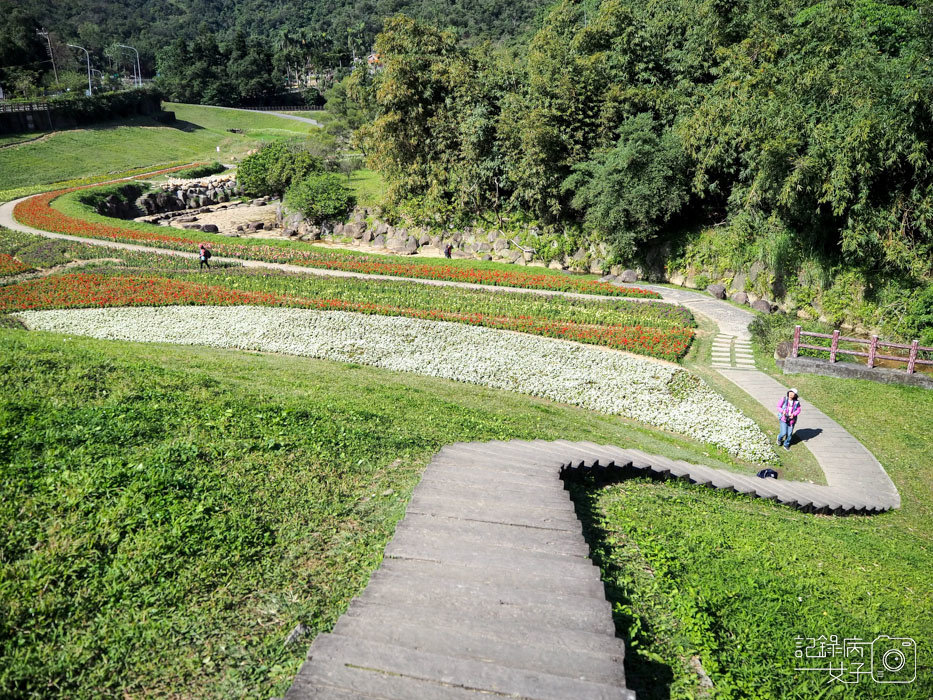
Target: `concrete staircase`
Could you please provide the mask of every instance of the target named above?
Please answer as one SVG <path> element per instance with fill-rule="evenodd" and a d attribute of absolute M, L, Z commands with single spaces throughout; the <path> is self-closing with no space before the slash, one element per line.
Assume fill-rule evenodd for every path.
<path fill-rule="evenodd" d="M 453 444 L 442 449 L 427 468 L 379 568 L 330 633 L 317 636 L 285 700 L 362 698 L 448 700 L 512 697 L 547 700 L 634 699 L 624 680 L 624 643 L 617 637 L 598 568 L 588 559 L 589 550 L 564 481 L 589 472 L 606 481 L 638 476 L 678 479 L 773 500 L 797 508 L 822 513 L 878 512 L 894 505 L 883 499 L 860 498 L 840 488 L 757 478 L 626 449 L 589 443 L 515 441 Z"/>

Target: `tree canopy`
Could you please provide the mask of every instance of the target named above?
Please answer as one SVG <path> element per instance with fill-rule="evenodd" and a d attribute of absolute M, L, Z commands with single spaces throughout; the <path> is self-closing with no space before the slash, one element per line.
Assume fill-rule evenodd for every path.
<path fill-rule="evenodd" d="M 386 65 L 356 97 L 375 117 L 356 134 L 372 165 L 385 175 L 394 203 L 448 215 L 515 212 L 557 227 L 577 226 L 612 243 L 621 258 L 630 258 L 677 222 L 726 224 L 724 231 L 751 226 L 763 235 L 784 230 L 798 245 L 877 270 L 928 278 L 933 262 L 933 169 L 930 164 L 933 20 L 917 3 L 870 0 L 825 0 L 814 5 L 797 0 L 746 0 L 726 4 L 715 0 L 601 1 L 564 0 L 554 6 L 524 52 L 483 45 L 463 46 L 453 35 L 407 17 L 391 18 L 375 43 Z"/>

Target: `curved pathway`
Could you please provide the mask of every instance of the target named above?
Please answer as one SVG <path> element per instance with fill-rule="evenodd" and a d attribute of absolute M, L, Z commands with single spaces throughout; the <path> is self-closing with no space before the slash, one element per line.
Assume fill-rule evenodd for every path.
<path fill-rule="evenodd" d="M 462 443 L 444 447 L 427 467 L 379 567 L 361 595 L 354 599 L 331 633 L 319 634 L 285 699 L 348 700 L 352 698 L 472 700 L 504 696 L 546 700 L 569 698 L 634 700 L 624 678 L 624 643 L 617 637 L 598 568 L 591 562 L 578 517 L 562 480 L 590 470 L 605 480 L 645 475 L 656 479 L 678 479 L 767 499 L 815 513 L 877 513 L 901 505 L 896 488 L 873 455 L 829 417 L 808 404 L 797 428 L 811 432 L 807 444 L 825 472 L 828 486 L 753 477 L 617 447 L 561 441 Z M 668 301 L 679 303 L 717 323 L 720 332 L 714 341 L 713 368 L 770 409 L 787 388 L 753 367 L 748 328 L 752 313 L 695 292 L 654 287 Z M 194 258 L 196 254 L 41 232 L 22 226 L 12 218 L 12 204 L 0 206 L 0 224 L 26 232 L 109 247 Z M 383 280 L 387 277 L 233 260 L 252 267 Z M 410 278 L 413 282 L 499 291 L 540 292 Z"/>
<path fill-rule="evenodd" d="M 847 501 L 860 509 L 883 510 L 900 507 L 900 498 L 896 488 L 879 462 L 860 442 L 824 413 L 807 403 L 803 396 L 804 407 L 796 429 L 797 434 L 807 433 L 806 447 L 813 453 L 824 472 L 828 485 L 845 494 Z M 754 369 L 748 326 L 754 317 L 753 313 L 697 292 L 653 285 L 638 285 L 662 294 L 662 300 L 683 305 L 713 321 L 720 329 L 714 341 L 712 363 L 714 369 L 748 393 L 766 408 L 776 410 L 776 402 L 788 389 L 766 374 Z M 552 291 L 493 286 L 449 281 L 375 275 L 276 263 L 217 257 L 215 261 L 286 272 L 384 281 L 397 280 L 429 285 L 499 292 L 513 292 L 587 299 L 616 300 L 621 298 Z M 196 261 L 197 253 L 47 232 L 21 224 L 13 216 L 14 207 L 28 197 L 0 205 L 0 225 L 19 231 L 56 239 L 69 240 L 114 249 L 138 251 L 186 258 Z"/>
<path fill-rule="evenodd" d="M 824 472 L 828 486 L 848 494 L 859 503 L 877 505 L 887 509 L 900 507 L 900 496 L 894 484 L 874 455 L 835 421 L 801 397 L 803 408 L 794 433 L 807 435 L 806 446 L 814 455 Z M 707 317 L 719 327 L 719 333 L 713 342 L 712 368 L 776 414 L 778 401 L 789 389 L 768 375 L 756 370 L 751 351 L 749 325 L 755 317 L 753 313 L 705 294 L 653 285 L 643 287 L 661 293 L 664 299 L 682 304 L 695 313 Z M 734 351 L 734 361 L 730 357 L 729 347 Z M 777 431 L 777 420 L 775 416 L 775 436 Z"/>
<path fill-rule="evenodd" d="M 617 636 L 598 567 L 592 563 L 576 511 L 562 480 L 590 472 L 603 481 L 638 476 L 685 481 L 735 491 L 818 512 L 848 512 L 855 502 L 838 488 L 761 479 L 631 450 L 585 442 L 501 441 L 485 443 L 460 443 L 444 447 L 428 465 L 379 567 L 362 593 L 352 601 L 331 632 L 316 636 L 285 700 L 370 698 L 472 700 L 501 696 L 546 700 L 635 699 L 624 680 L 624 643 Z"/>

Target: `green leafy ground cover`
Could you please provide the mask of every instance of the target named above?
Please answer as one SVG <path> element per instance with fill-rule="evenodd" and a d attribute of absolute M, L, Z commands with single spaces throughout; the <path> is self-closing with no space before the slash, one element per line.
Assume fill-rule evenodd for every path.
<path fill-rule="evenodd" d="M 306 123 L 282 118 L 274 115 L 196 106 L 165 104 L 166 109 L 175 111 L 178 122 L 175 126 L 167 126 L 145 117 L 101 124 L 94 127 L 54 133 L 43 141 L 0 150 L 0 190 L 4 190 L 49 183 L 177 161 L 220 160 L 227 162 L 241 157 L 261 142 L 284 138 L 307 138 L 320 132 L 318 128 Z M 239 129 L 244 133 L 230 133 L 231 128 Z"/>
<path fill-rule="evenodd" d="M 765 502 L 677 483 L 628 482 L 602 489 L 579 487 L 574 493 L 600 566 L 614 598 L 614 613 L 618 628 L 630 646 L 626 670 L 641 698 L 694 698 L 703 694 L 690 659 L 696 655 L 715 684 L 715 698 L 929 698 L 933 693 L 933 486 L 928 469 L 933 462 L 933 393 L 922 389 L 796 374 L 791 378 L 804 400 L 817 405 L 857 437 L 879 458 L 901 492 L 902 509 L 876 517 L 831 517 L 807 515 Z M 873 639 L 880 635 L 912 638 L 918 643 L 917 680 L 907 685 L 877 684 L 868 677 L 852 688 L 828 683 L 826 673 L 794 671 L 795 638 L 821 635 Z M 758 366 L 775 373 L 770 353 L 757 349 Z"/>
<path fill-rule="evenodd" d="M 330 628 L 377 564 L 423 465 L 444 443 L 511 437 L 588 439 L 627 445 L 688 460 L 704 459 L 700 450 L 683 440 L 616 419 L 527 397 L 411 375 L 290 357 L 102 341 L 0 328 L 0 474 L 5 490 L 0 505 L 0 696 L 94 698 L 110 695 L 194 697 L 268 697 L 282 694 L 302 661 L 310 636 L 287 648 L 283 639 L 301 621 L 315 633 Z"/>

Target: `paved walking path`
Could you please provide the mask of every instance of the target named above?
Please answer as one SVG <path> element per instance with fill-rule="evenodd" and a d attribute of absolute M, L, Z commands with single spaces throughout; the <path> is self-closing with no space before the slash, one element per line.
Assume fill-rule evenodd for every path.
<path fill-rule="evenodd" d="M 646 302 L 659 300 L 634 297 L 602 296 L 569 292 L 489 285 L 452 281 L 370 274 L 289 264 L 214 256 L 210 259 L 215 265 L 219 263 L 240 265 L 246 268 L 263 269 L 328 277 L 364 279 L 386 282 L 397 281 L 412 282 L 439 287 L 449 287 L 503 293 L 513 292 L 546 296 L 558 296 L 589 300 Z M 196 251 L 188 252 L 137 244 L 125 243 L 106 239 L 88 238 L 40 230 L 21 223 L 14 218 L 13 211 L 17 204 L 36 195 L 32 195 L 0 205 L 0 226 L 16 231 L 42 236 L 47 238 L 72 241 L 110 249 L 150 253 L 188 259 L 194 264 L 198 261 L 199 255 Z"/>
<path fill-rule="evenodd" d="M 900 507 L 900 498 L 896 488 L 878 461 L 860 442 L 834 421 L 802 398 L 803 409 L 795 431 L 796 439 L 803 439 L 823 469 L 829 486 L 843 488 L 854 497 L 853 504 L 859 507 L 886 509 Z M 657 291 L 664 301 L 681 304 L 710 319 L 719 327 L 719 333 L 713 340 L 712 367 L 752 396 L 760 403 L 775 412 L 778 400 L 788 389 L 769 376 L 754 369 L 748 325 L 755 318 L 753 313 L 698 292 L 648 284 L 637 287 Z M 216 257 L 213 261 L 241 264 L 246 267 L 325 276 L 381 280 L 399 280 L 437 286 L 444 286 L 498 292 L 515 292 L 589 299 L 617 300 L 619 297 L 603 297 L 563 292 L 482 285 L 450 281 L 392 277 L 284 264 Z M 0 205 L 0 226 L 51 238 L 75 241 L 108 248 L 146 252 L 197 260 L 197 253 L 47 232 L 18 223 L 13 216 L 13 210 L 20 199 Z"/>
<path fill-rule="evenodd" d="M 801 399 L 803 409 L 795 427 L 795 440 L 801 440 L 814 455 L 824 472 L 828 486 L 844 490 L 857 504 L 877 504 L 885 509 L 900 507 L 900 499 L 897 489 L 877 459 L 853 436 L 827 415 L 807 402 L 804 395 Z M 712 367 L 777 415 L 777 403 L 790 387 L 783 385 L 768 375 L 755 369 L 748 326 L 755 317 L 753 313 L 701 293 L 653 285 L 638 285 L 661 293 L 665 300 L 677 302 L 712 320 L 721 330 L 713 340 Z M 775 417 L 774 433 L 776 438 L 778 425 Z"/>
<path fill-rule="evenodd" d="M 843 488 L 752 477 L 618 447 L 560 441 L 458 443 L 442 449 L 426 469 L 378 569 L 361 595 L 354 599 L 331 632 L 316 636 L 285 700 L 372 698 L 404 700 L 478 700 L 501 696 L 546 700 L 635 699 L 624 683 L 624 643 L 617 637 L 598 568 L 588 558 L 589 550 L 572 502 L 562 480 L 591 469 L 604 479 L 637 476 L 681 480 L 739 492 L 814 511 L 843 513 L 859 503 Z"/>

